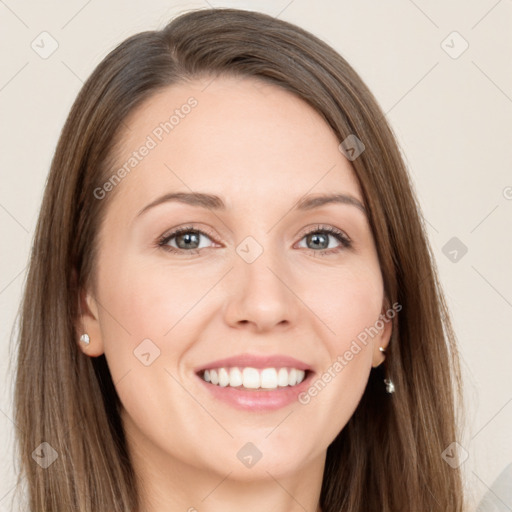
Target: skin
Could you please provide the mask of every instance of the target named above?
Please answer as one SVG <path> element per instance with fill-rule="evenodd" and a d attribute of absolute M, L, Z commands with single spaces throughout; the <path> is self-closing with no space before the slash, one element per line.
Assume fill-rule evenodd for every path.
<path fill-rule="evenodd" d="M 122 418 L 138 479 L 143 488 L 143 510 L 154 512 L 185 511 L 315 511 L 318 505 L 327 448 L 353 414 L 364 391 L 371 370 L 385 359 L 378 347 L 387 347 L 392 329 L 389 321 L 308 405 L 295 403 L 276 411 L 257 413 L 239 410 L 212 398 L 193 372 L 193 367 L 236 354 L 287 354 L 309 363 L 319 377 L 366 327 L 373 326 L 386 309 L 381 272 L 372 233 L 364 213 L 350 204 L 329 204 L 310 211 L 291 212 L 297 200 L 307 194 L 344 193 L 364 201 L 350 163 L 338 149 L 339 140 L 313 108 L 281 88 L 252 79 L 219 78 L 172 86 L 154 96 L 127 118 L 119 161 L 120 167 L 162 121 L 194 95 L 199 103 L 113 190 L 100 232 L 95 289 L 83 290 L 82 332 L 90 334 L 90 344 L 80 348 L 92 358 L 104 353 L 123 406 Z M 201 235 L 199 251 L 173 254 L 158 246 L 157 239 L 174 228 L 188 225 L 211 232 L 212 237 Z M 228 205 L 225 212 L 172 202 L 161 203 L 138 216 L 139 211 L 163 194 L 178 191 L 217 194 Z M 352 240 L 352 248 L 346 248 L 330 234 L 325 242 L 333 252 L 324 256 L 306 234 L 319 225 L 338 228 Z M 150 338 L 161 354 L 147 367 L 132 353 L 143 340 Z M 237 254 L 236 247 L 250 235 L 264 251 L 250 264 Z M 263 453 L 261 459 L 249 469 L 235 455 L 249 441 Z M 176 249 L 177 238 L 169 242 Z"/>

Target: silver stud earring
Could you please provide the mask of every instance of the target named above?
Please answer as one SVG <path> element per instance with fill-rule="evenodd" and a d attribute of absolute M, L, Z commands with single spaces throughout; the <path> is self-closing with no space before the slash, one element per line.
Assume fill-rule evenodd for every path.
<path fill-rule="evenodd" d="M 90 340 L 88 334 L 83 333 L 80 337 L 80 341 L 87 345 L 89 344 Z"/>
<path fill-rule="evenodd" d="M 386 385 L 386 392 L 390 394 L 395 392 L 395 387 L 391 379 L 385 377 L 384 382 Z M 382 347 L 379 347 L 379 350 L 383 353 L 385 354 L 386 350 Z"/>

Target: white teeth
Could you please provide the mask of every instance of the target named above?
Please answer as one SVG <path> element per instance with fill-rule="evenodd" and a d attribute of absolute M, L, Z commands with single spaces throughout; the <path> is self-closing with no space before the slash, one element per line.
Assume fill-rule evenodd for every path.
<path fill-rule="evenodd" d="M 280 368 L 278 374 L 278 385 L 283 387 L 288 385 L 288 370 L 285 368 Z"/>
<path fill-rule="evenodd" d="M 229 377 L 229 385 L 233 387 L 241 386 L 243 383 L 243 379 L 242 372 L 237 368 L 233 368 L 230 370 Z"/>
<path fill-rule="evenodd" d="M 240 387 L 248 389 L 276 389 L 279 387 L 294 386 L 301 383 L 305 377 L 305 371 L 294 368 L 267 368 L 259 370 L 251 367 L 241 368 L 237 367 L 229 368 L 221 367 L 223 368 L 205 370 L 202 375 L 203 380 L 214 385 L 235 387 Z"/>
<path fill-rule="evenodd" d="M 219 384 L 222 388 L 228 385 L 230 381 L 230 378 L 228 373 L 225 368 L 220 368 L 219 371 Z"/>
<path fill-rule="evenodd" d="M 253 368 L 244 368 L 242 373 L 243 377 L 243 387 L 251 389 L 256 389 L 260 387 L 260 375 L 257 369 Z"/>
<path fill-rule="evenodd" d="M 261 373 L 261 387 L 268 389 L 273 389 L 277 388 L 277 373 L 275 368 L 265 368 Z"/>

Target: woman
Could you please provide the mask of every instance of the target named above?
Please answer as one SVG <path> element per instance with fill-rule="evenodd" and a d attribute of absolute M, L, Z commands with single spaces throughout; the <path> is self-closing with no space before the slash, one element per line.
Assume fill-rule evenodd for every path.
<path fill-rule="evenodd" d="M 27 477 L 28 510 L 85 512 L 202 510 L 347 511 L 463 511 L 461 470 L 443 459 L 443 452 L 456 440 L 461 389 L 456 343 L 416 200 L 394 136 L 372 94 L 349 64 L 329 46 L 295 25 L 258 13 L 231 8 L 187 12 L 159 31 L 143 32 L 124 41 L 99 64 L 78 95 L 63 129 L 52 164 L 38 224 L 22 308 L 15 402 L 22 476 Z"/>

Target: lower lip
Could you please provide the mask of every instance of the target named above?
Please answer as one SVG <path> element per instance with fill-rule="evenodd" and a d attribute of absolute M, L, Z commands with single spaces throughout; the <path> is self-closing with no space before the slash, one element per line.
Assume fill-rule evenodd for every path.
<path fill-rule="evenodd" d="M 308 372 L 307 376 L 300 384 L 293 386 L 288 386 L 270 390 L 256 389 L 258 390 L 246 390 L 243 388 L 235 388 L 228 386 L 223 387 L 206 382 L 198 374 L 196 376 L 206 388 L 215 398 L 224 402 L 237 409 L 248 410 L 256 412 L 277 410 L 287 406 L 294 402 L 298 401 L 298 395 L 303 392 L 309 387 L 313 376 L 313 372 Z"/>

